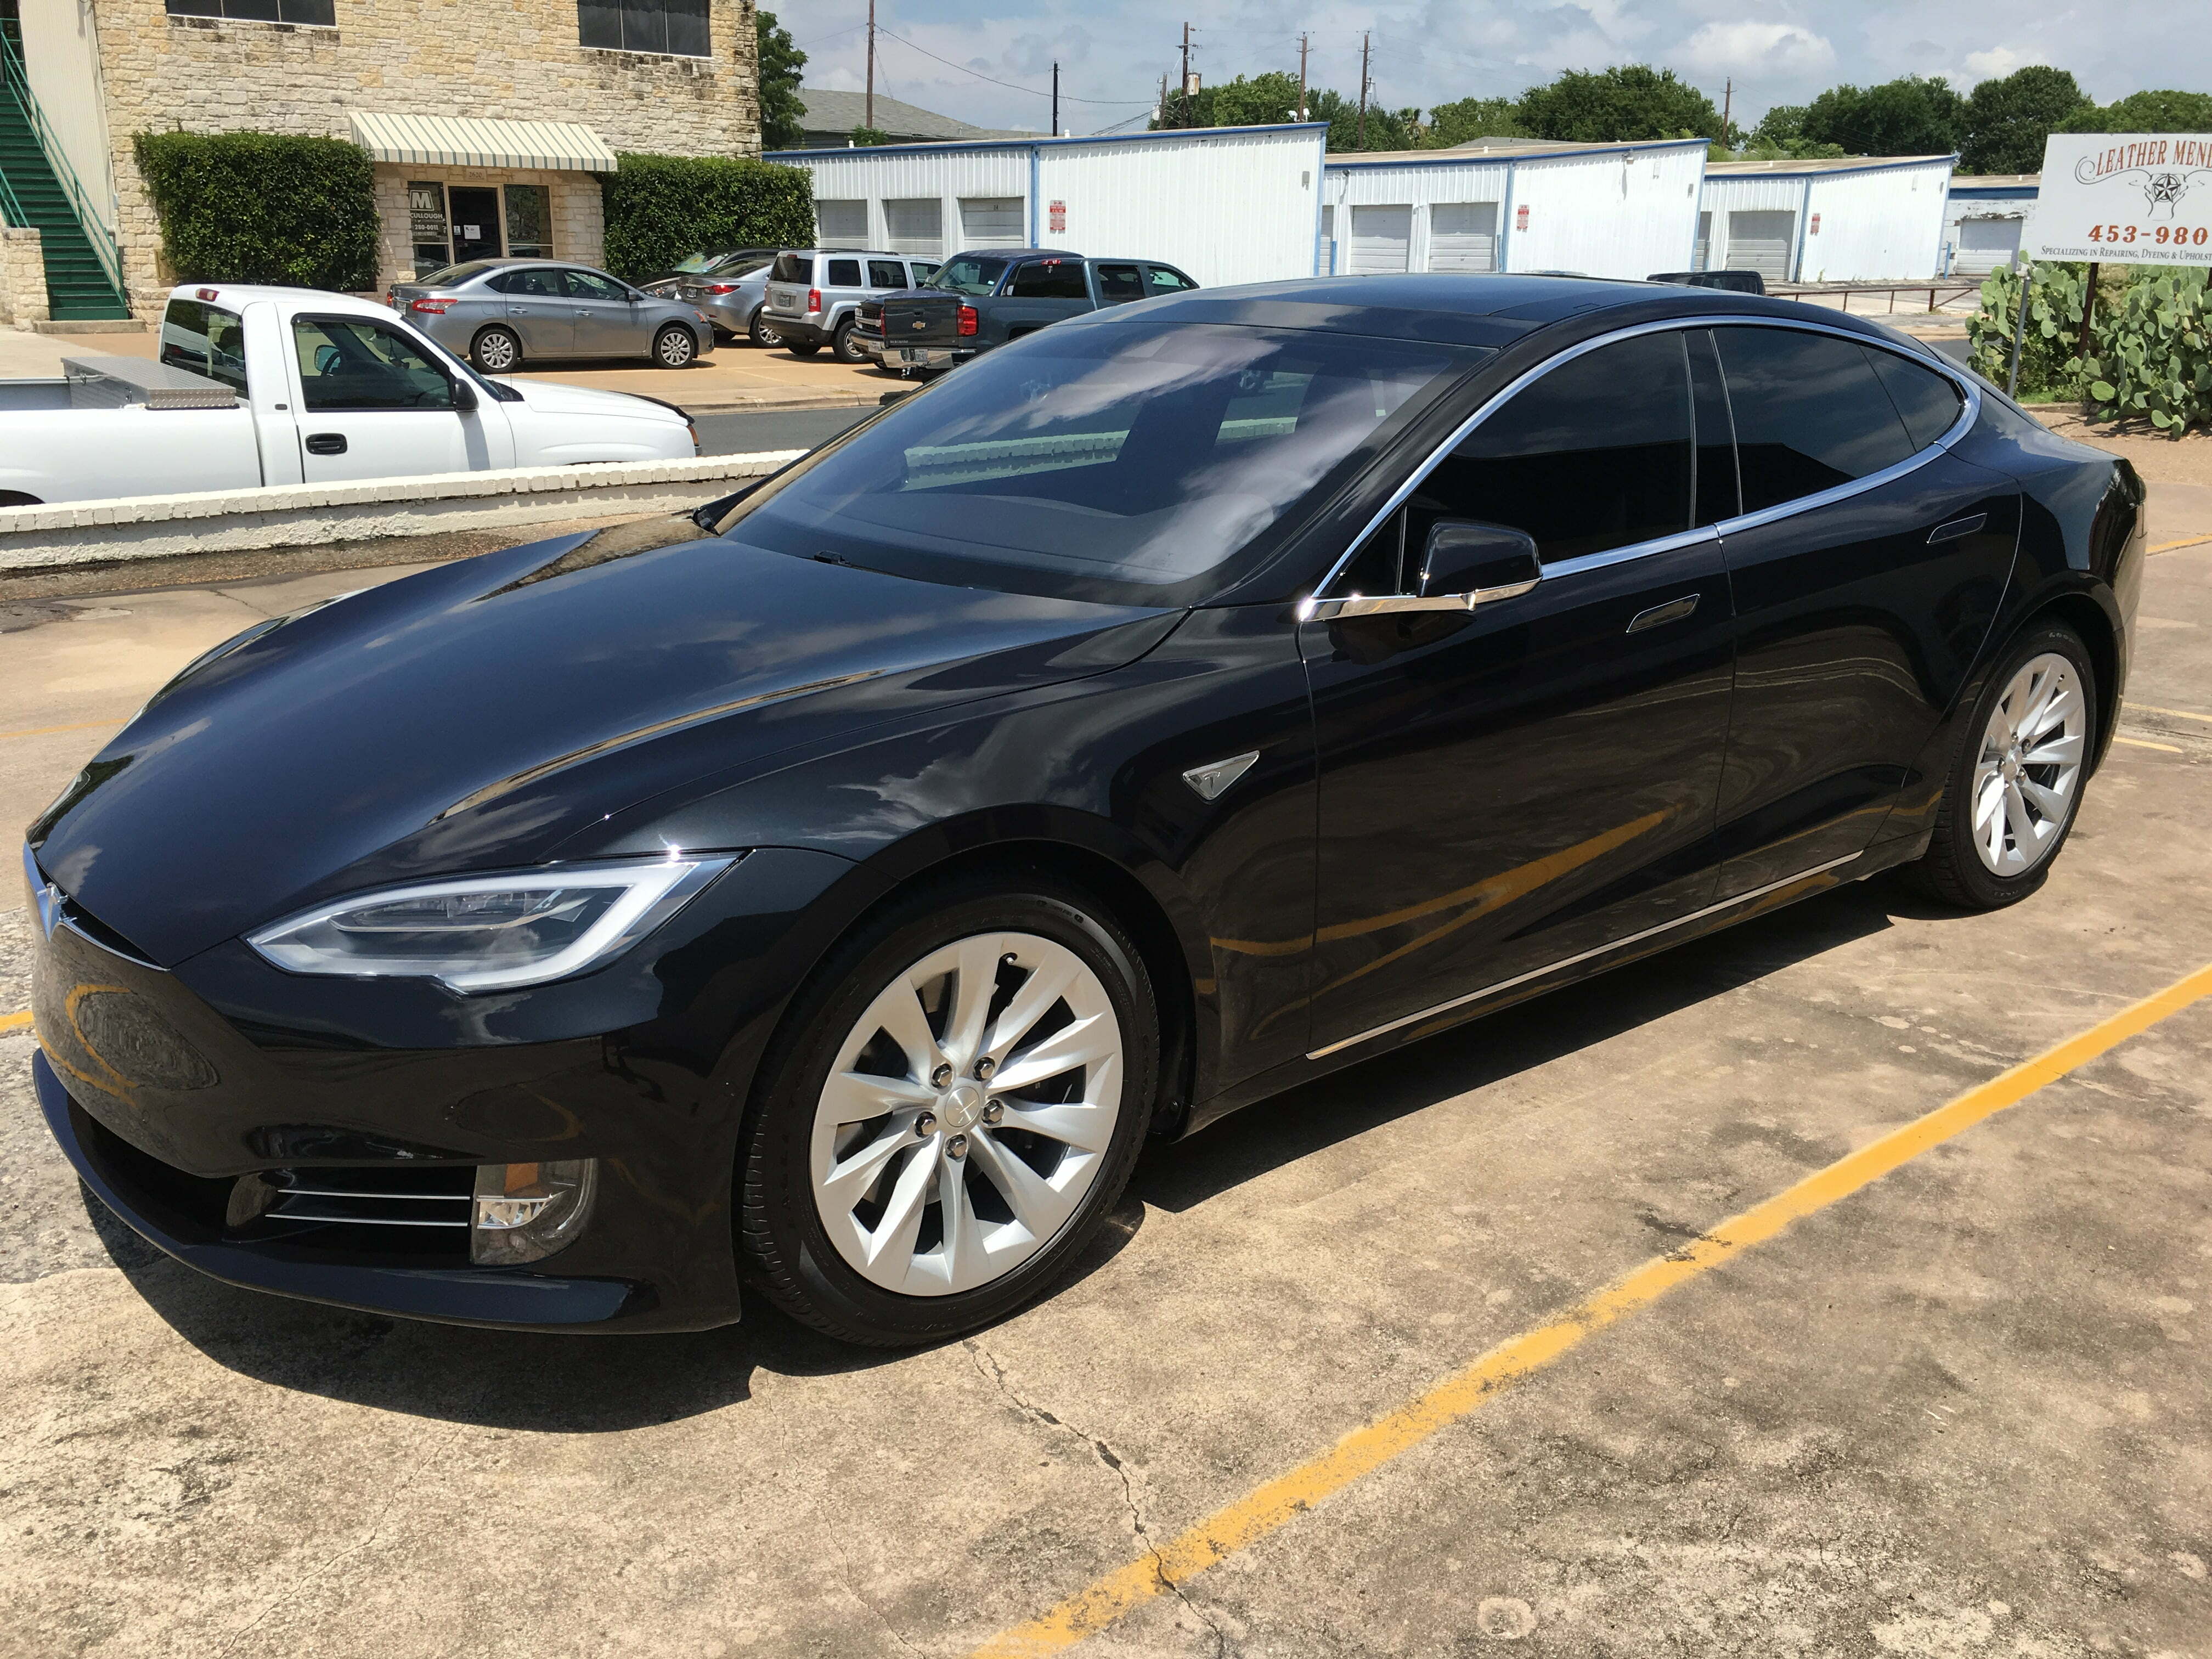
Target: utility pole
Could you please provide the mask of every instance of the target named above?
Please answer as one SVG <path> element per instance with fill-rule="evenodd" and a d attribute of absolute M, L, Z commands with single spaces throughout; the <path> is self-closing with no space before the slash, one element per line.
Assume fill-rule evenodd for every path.
<path fill-rule="evenodd" d="M 1722 142 L 1726 145 L 1729 142 L 1729 136 L 1732 129 L 1731 118 L 1732 106 L 1732 76 L 1724 83 L 1724 99 Z"/>
<path fill-rule="evenodd" d="M 873 131 L 873 102 L 876 58 L 876 15 L 875 0 L 869 0 L 866 46 L 866 76 L 864 125 Z"/>
<path fill-rule="evenodd" d="M 1358 112 L 1356 125 L 1354 150 L 1364 149 L 1364 114 L 1369 91 L 1370 33 L 1364 32 Z"/>
<path fill-rule="evenodd" d="M 1180 125 L 1187 129 L 1190 125 L 1190 81 L 1189 64 L 1190 46 L 1190 25 L 1187 21 L 1182 27 L 1181 100 L 1182 117 Z"/>
<path fill-rule="evenodd" d="M 1166 104 L 1167 76 L 1164 71 L 1160 78 L 1159 94 L 1154 118 L 1156 124 L 1164 127 L 1168 119 Z"/>
<path fill-rule="evenodd" d="M 1060 67 L 1056 60 L 1052 64 L 1052 110 L 1051 133 L 1056 137 L 1060 135 L 1059 81 L 1060 76 Z"/>
<path fill-rule="evenodd" d="M 1307 119 L 1307 64 L 1309 48 L 1309 35 L 1302 33 L 1300 38 L 1300 57 L 1299 90 L 1297 118 L 1302 124 Z"/>

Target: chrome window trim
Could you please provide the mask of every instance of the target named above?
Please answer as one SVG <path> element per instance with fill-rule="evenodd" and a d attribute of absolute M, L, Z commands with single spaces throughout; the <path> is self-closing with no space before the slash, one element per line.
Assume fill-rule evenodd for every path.
<path fill-rule="evenodd" d="M 1576 343 L 1525 372 L 1488 399 L 1437 447 L 1370 520 L 1313 591 L 1314 599 L 1327 593 L 1371 537 L 1466 437 L 1520 392 L 1555 368 L 1610 343 L 1649 334 L 1734 326 L 1775 327 L 1833 336 L 1865 347 L 1881 349 L 1948 380 L 1962 396 L 1961 415 L 1944 434 L 1898 464 L 1857 479 L 1747 514 L 1545 567 L 1547 579 L 1687 546 L 1708 536 L 1723 538 L 1840 501 L 1902 477 L 1952 447 L 1978 420 L 1983 399 L 1972 380 L 1933 354 L 1923 355 L 1853 330 L 1814 321 L 1740 313 L 1722 313 L 1668 319 L 1629 326 Z"/>
<path fill-rule="evenodd" d="M 1363 1042 L 1467 1006 L 1535 980 L 1705 918 L 1860 859 L 1863 852 L 1846 854 L 1707 906 L 1692 913 L 1577 953 L 1308 1052 L 1307 1060 L 1317 1060 Z"/>

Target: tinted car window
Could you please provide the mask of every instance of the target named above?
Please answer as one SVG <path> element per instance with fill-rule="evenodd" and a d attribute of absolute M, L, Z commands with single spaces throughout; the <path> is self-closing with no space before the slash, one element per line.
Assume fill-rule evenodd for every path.
<path fill-rule="evenodd" d="M 493 279 L 490 285 L 501 292 L 511 295 L 550 298 L 562 297 L 564 289 L 561 271 L 543 267 L 509 271 Z"/>
<path fill-rule="evenodd" d="M 931 280 L 932 286 L 970 296 L 988 296 L 994 294 L 1008 263 L 1001 258 L 957 257 L 943 265 Z"/>
<path fill-rule="evenodd" d="M 1028 262 L 1017 268 L 1008 290 L 1010 297 L 1079 301 L 1089 297 L 1080 262 L 1054 259 Z"/>
<path fill-rule="evenodd" d="M 1867 354 L 1905 424 L 1916 450 L 1931 445 L 1957 422 L 1962 405 L 1960 395 L 1953 383 L 1940 374 L 1913 364 L 1889 352 L 1869 349 Z"/>
<path fill-rule="evenodd" d="M 248 392 L 240 318 L 237 314 L 197 301 L 171 300 L 166 309 L 161 331 L 160 362 L 220 381 L 242 395 Z"/>
<path fill-rule="evenodd" d="M 493 267 L 485 261 L 471 261 L 449 265 L 419 275 L 413 279 L 413 286 L 453 286 L 473 279 Z"/>
<path fill-rule="evenodd" d="M 629 291 L 611 279 L 582 270 L 567 270 L 562 274 L 568 294 L 571 298 L 593 301 L 627 301 Z"/>
<path fill-rule="evenodd" d="M 1194 282 L 1173 269 L 1163 266 L 1155 265 L 1149 267 L 1149 281 L 1151 290 L 1157 293 L 1187 290 L 1198 287 Z"/>
<path fill-rule="evenodd" d="M 911 264 L 912 281 L 915 286 L 931 285 L 933 282 L 940 268 L 936 263 L 915 261 Z"/>
<path fill-rule="evenodd" d="M 813 261 L 811 255 L 785 252 L 775 257 L 770 274 L 770 281 L 786 283 L 811 283 L 812 280 Z"/>
<path fill-rule="evenodd" d="M 1410 501 L 1407 548 L 1424 546 L 1430 523 L 1442 517 L 1507 525 L 1531 535 L 1547 563 L 1682 532 L 1689 526 L 1692 470 L 1690 386 L 1683 337 L 1671 331 L 1620 341 L 1571 360 L 1534 382 L 1477 428 L 1427 479 Z"/>
<path fill-rule="evenodd" d="M 823 449 L 748 496 L 720 527 L 736 539 L 811 559 L 827 549 L 854 563 L 926 580 L 1126 603 L 1179 603 L 1218 588 L 1218 571 L 1231 560 L 1263 558 L 1307 504 L 1325 499 L 1415 407 L 1475 356 L 1464 349 L 1293 331 L 1140 324 L 1043 331 L 1016 354 L 984 356 L 932 390 Z"/>
<path fill-rule="evenodd" d="M 453 386 L 442 372 L 413 340 L 394 329 L 362 318 L 300 316 L 294 319 L 293 329 L 306 408 L 311 411 L 396 410 L 450 408 L 453 401 Z"/>
<path fill-rule="evenodd" d="M 1101 306 L 1107 306 L 1144 299 L 1146 292 L 1142 273 L 1135 264 L 1102 264 L 1094 267 Z"/>
<path fill-rule="evenodd" d="M 856 259 L 832 259 L 827 262 L 828 268 L 825 286 L 848 288 L 857 288 L 862 285 L 860 278 L 860 262 Z"/>
<path fill-rule="evenodd" d="M 1736 437 L 1743 512 L 1755 512 L 1868 476 L 1908 458 L 1914 446 L 1862 347 L 1841 338 L 1774 328 L 1735 328 L 1716 330 Z"/>
<path fill-rule="evenodd" d="M 884 260 L 870 260 L 868 264 L 868 285 L 872 288 L 897 289 L 905 286 L 905 274 L 899 262 Z"/>

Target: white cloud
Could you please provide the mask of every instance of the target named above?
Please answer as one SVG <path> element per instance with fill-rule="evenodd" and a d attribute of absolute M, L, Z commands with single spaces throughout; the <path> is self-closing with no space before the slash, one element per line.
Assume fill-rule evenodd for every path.
<path fill-rule="evenodd" d="M 1965 60 L 1967 73 L 1965 78 L 1971 82 L 2006 76 L 2028 62 L 2043 60 L 2028 58 L 2009 47 L 1997 46 L 1983 51 L 1969 53 Z"/>
<path fill-rule="evenodd" d="M 1827 39 L 1798 25 L 1750 20 L 1706 23 L 1688 38 L 1681 49 L 1682 58 L 1702 73 L 1776 76 L 1791 79 L 1826 74 L 1835 67 L 1838 54 Z"/>

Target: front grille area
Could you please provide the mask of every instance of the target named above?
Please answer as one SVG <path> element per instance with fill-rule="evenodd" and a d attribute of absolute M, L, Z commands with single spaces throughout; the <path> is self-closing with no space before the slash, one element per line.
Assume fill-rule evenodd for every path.
<path fill-rule="evenodd" d="M 240 1179 L 254 1202 L 267 1195 L 270 1206 L 256 1219 L 264 1229 L 313 1224 L 348 1228 L 371 1227 L 421 1232 L 466 1232 L 476 1170 L 468 1164 L 277 1170 Z"/>

